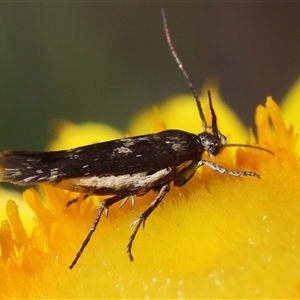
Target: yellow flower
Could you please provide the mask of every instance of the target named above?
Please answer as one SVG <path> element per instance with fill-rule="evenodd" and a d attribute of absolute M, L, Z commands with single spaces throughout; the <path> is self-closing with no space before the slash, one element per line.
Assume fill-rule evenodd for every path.
<path fill-rule="evenodd" d="M 126 245 L 133 228 L 128 226 L 148 207 L 155 194 L 151 192 L 147 196 L 136 198 L 134 207 L 129 200 L 120 210 L 117 203 L 110 209 L 108 218 L 102 218 L 90 242 L 73 270 L 68 268 L 88 232 L 96 214 L 95 206 L 101 198 L 93 197 L 83 200 L 82 194 L 76 203 L 66 208 L 66 203 L 79 194 L 44 186 L 41 196 L 35 189 L 27 189 L 23 196 L 35 215 L 33 230 L 24 229 L 16 204 L 11 199 L 7 203 L 7 214 L 9 221 L 2 221 L 1 231 L 0 290 L 3 298 L 231 298 L 300 298 L 300 254 L 299 161 L 299 154 L 297 146 L 297 135 L 289 125 L 289 116 L 283 121 L 279 108 L 272 99 L 268 98 L 265 106 L 259 106 L 256 112 L 257 140 L 250 131 L 249 141 L 274 152 L 274 156 L 259 150 L 247 148 L 227 148 L 214 161 L 231 170 L 249 170 L 257 172 L 261 175 L 260 179 L 249 177 L 236 178 L 229 175 L 222 175 L 204 167 L 199 170 L 193 179 L 181 188 L 172 187 L 170 192 L 146 222 L 145 229 L 139 231 L 133 247 L 134 262 L 130 262 L 126 253 Z M 166 109 L 159 107 L 156 113 L 156 130 L 169 127 L 198 132 L 201 125 L 192 97 L 185 96 L 171 105 L 165 104 Z M 220 126 L 220 131 L 227 135 L 229 142 L 245 143 L 247 132 L 236 118 L 223 108 L 217 92 L 212 91 L 213 99 Z M 139 120 L 137 125 L 130 127 L 129 132 L 135 135 L 146 122 Z M 151 119 L 151 113 L 142 113 L 142 120 L 148 114 L 147 120 Z M 291 111 L 299 111 L 295 100 Z M 299 133 L 299 119 L 294 126 Z M 71 147 L 62 143 L 59 148 Z M 149 132 L 153 130 L 143 128 Z"/>
<path fill-rule="evenodd" d="M 94 143 L 101 142 L 113 139 L 118 139 L 122 137 L 122 133 L 115 129 L 110 126 L 103 124 L 99 124 L 91 122 L 84 123 L 79 125 L 64 121 L 60 121 L 56 123 L 56 130 L 57 134 L 55 138 L 51 141 L 47 148 L 50 150 L 57 150 L 68 149 L 85 145 Z"/>

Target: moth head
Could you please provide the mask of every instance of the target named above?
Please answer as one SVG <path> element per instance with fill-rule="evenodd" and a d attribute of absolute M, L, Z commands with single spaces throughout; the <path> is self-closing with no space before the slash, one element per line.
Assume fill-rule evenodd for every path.
<path fill-rule="evenodd" d="M 206 131 L 207 132 L 200 133 L 198 136 L 203 147 L 205 151 L 206 151 L 213 156 L 214 156 L 218 155 L 225 146 L 227 142 L 225 136 L 219 132 L 217 137 L 213 135 L 213 134 Z"/>

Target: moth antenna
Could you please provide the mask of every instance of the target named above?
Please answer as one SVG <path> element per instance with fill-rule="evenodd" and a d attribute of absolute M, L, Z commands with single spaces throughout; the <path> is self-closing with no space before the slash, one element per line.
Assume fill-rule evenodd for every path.
<path fill-rule="evenodd" d="M 212 103 L 212 100 L 210 91 L 208 91 L 209 106 L 210 108 L 212 119 L 212 123 L 211 127 L 213 135 L 217 138 L 219 138 L 219 133 L 217 125 L 217 117 L 214 110 Z"/>
<path fill-rule="evenodd" d="M 182 72 L 195 99 L 199 113 L 202 123 L 203 131 L 207 131 L 208 126 L 205 118 L 199 98 L 198 94 L 189 76 L 185 70 L 182 63 L 177 54 L 174 47 L 171 39 L 167 22 L 166 15 L 164 9 L 162 9 L 162 16 L 166 38 L 170 49 L 173 56 L 178 66 Z M 214 110 L 212 103 L 211 94 L 209 90 L 208 92 L 209 106 L 211 111 L 212 121 L 211 129 L 214 137 L 219 138 L 219 131 L 217 125 L 217 117 Z M 243 147 L 252 148 L 264 151 L 274 155 L 274 153 L 268 149 L 257 146 L 248 145 L 244 144 L 226 144 L 222 147 Z"/>
<path fill-rule="evenodd" d="M 164 27 L 164 29 L 167 41 L 172 54 L 178 66 L 182 72 L 195 99 L 202 123 L 203 131 L 207 131 L 207 125 L 201 105 L 198 94 L 195 89 L 191 79 L 190 78 L 184 68 L 183 65 L 176 52 L 170 37 L 168 26 L 166 16 L 164 9 L 162 9 L 162 16 Z"/>
<path fill-rule="evenodd" d="M 273 152 L 265 148 L 257 146 L 244 144 L 226 144 L 222 147 L 239 147 L 252 148 L 264 151 L 272 155 L 276 155 Z"/>

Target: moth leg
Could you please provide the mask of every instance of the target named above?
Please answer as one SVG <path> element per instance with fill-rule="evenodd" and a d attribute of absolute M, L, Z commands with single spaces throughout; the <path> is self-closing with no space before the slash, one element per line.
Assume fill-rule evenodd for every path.
<path fill-rule="evenodd" d="M 198 167 L 200 167 L 203 165 L 205 165 L 214 170 L 222 174 L 224 173 L 239 177 L 244 176 L 253 176 L 259 178 L 260 178 L 260 175 L 258 173 L 249 171 L 235 171 L 229 170 L 219 165 L 209 161 L 204 160 L 200 160 L 198 164 Z"/>
<path fill-rule="evenodd" d="M 79 197 L 77 197 L 73 199 L 68 201 L 65 207 L 66 208 L 67 208 L 78 201 Z M 88 194 L 84 194 L 83 199 L 83 200 L 87 199 L 90 195 Z"/>
<path fill-rule="evenodd" d="M 78 260 L 81 256 L 84 250 L 88 244 L 93 234 L 94 233 L 99 222 L 102 214 L 104 210 L 108 211 L 108 208 L 116 202 L 120 201 L 122 199 L 128 195 L 120 194 L 107 199 L 101 202 L 101 203 L 97 208 L 98 212 L 92 225 L 90 228 L 88 235 L 87 235 L 82 244 L 74 259 L 68 268 L 72 269 L 76 264 Z"/>
<path fill-rule="evenodd" d="M 142 213 L 138 219 L 133 222 L 130 226 L 135 226 L 135 228 L 132 234 L 129 239 L 129 241 L 127 247 L 127 254 L 128 254 L 131 261 L 133 261 L 134 260 L 131 251 L 133 242 L 139 229 L 141 225 L 141 224 L 145 225 L 145 221 L 154 210 L 160 203 L 163 199 L 165 195 L 169 192 L 170 188 L 169 184 L 165 184 L 160 189 L 158 194 L 154 200 L 150 205 L 147 210 Z"/>
<path fill-rule="evenodd" d="M 119 206 L 119 208 L 123 207 L 124 205 L 127 201 L 130 196 L 128 196 L 124 198 L 121 202 Z M 131 201 L 133 207 L 135 203 L 135 195 L 131 195 Z"/>

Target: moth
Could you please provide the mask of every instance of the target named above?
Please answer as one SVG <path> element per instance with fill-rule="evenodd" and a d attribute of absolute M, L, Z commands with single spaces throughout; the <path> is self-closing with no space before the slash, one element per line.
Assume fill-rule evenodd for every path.
<path fill-rule="evenodd" d="M 121 202 L 121 206 L 130 197 L 142 196 L 152 190 L 158 194 L 148 208 L 130 225 L 135 227 L 127 245 L 127 252 L 131 261 L 133 262 L 132 245 L 141 225 L 144 225 L 146 220 L 169 192 L 171 183 L 179 188 L 192 178 L 199 167 L 206 166 L 221 174 L 225 173 L 234 176 L 253 176 L 259 178 L 260 174 L 250 171 L 239 171 L 229 170 L 213 162 L 202 159 L 203 153 L 207 152 L 212 156 L 218 155 L 224 147 L 235 146 L 249 147 L 271 152 L 266 149 L 257 146 L 233 144 L 227 144 L 225 136 L 218 131 L 217 118 L 212 103 L 210 92 L 208 92 L 209 104 L 212 120 L 211 126 L 207 125 L 198 95 L 191 80 L 185 70 L 173 46 L 170 36 L 165 13 L 162 10 L 162 16 L 166 38 L 171 52 L 183 74 L 194 97 L 202 121 L 203 133 L 194 134 L 180 130 L 166 130 L 158 133 L 126 138 L 93 144 L 68 150 L 44 152 L 37 152 L 8 150 L 0 153 L 0 181 L 22 186 L 32 185 L 41 183 L 50 185 L 59 188 L 91 195 L 108 195 L 106 199 L 99 204 L 96 217 L 87 235 L 69 268 L 73 269 L 95 231 L 103 213 L 107 215 L 110 207 L 117 202 Z"/>

